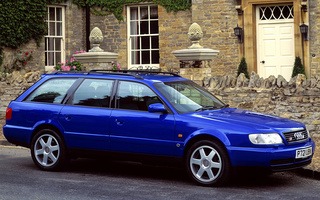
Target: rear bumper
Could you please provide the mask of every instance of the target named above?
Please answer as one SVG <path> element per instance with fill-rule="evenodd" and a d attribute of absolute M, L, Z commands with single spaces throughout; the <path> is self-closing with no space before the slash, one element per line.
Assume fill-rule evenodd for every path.
<path fill-rule="evenodd" d="M 227 147 L 228 152 L 230 157 L 231 164 L 234 166 L 243 166 L 260 167 L 264 167 L 269 169 L 272 171 L 283 171 L 290 170 L 303 167 L 311 163 L 312 159 L 315 149 L 315 143 L 311 140 L 306 143 L 289 146 L 262 148 L 235 147 Z M 305 148 L 312 146 L 312 155 L 306 158 L 301 158 L 297 159 L 295 158 L 296 154 L 296 150 Z"/>
<path fill-rule="evenodd" d="M 9 125 L 5 124 L 7 125 L 3 126 L 3 133 L 8 142 L 19 146 L 28 147 L 30 146 L 30 140 L 32 133 L 32 129 L 21 127 Z"/>

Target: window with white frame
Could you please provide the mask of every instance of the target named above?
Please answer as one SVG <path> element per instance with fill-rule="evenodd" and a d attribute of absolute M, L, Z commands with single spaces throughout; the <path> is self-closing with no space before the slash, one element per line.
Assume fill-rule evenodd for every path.
<path fill-rule="evenodd" d="M 64 49 L 65 43 L 64 45 L 65 38 L 64 21 L 65 13 L 64 7 L 58 6 L 48 6 L 47 9 L 48 13 L 46 19 L 48 29 L 48 33 L 45 37 L 45 62 L 46 70 L 53 70 L 53 67 L 60 62 L 63 62 L 65 56 Z"/>
<path fill-rule="evenodd" d="M 159 68 L 159 39 L 158 16 L 158 5 L 140 5 L 138 6 L 130 6 L 126 9 L 128 9 L 128 47 L 129 45 L 128 51 L 129 57 L 128 64 L 128 68 L 134 68 L 138 67 L 149 68 Z"/>

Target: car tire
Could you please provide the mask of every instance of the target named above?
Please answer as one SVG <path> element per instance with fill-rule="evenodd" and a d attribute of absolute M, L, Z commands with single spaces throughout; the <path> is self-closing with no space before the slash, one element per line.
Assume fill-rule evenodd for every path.
<path fill-rule="evenodd" d="M 59 134 L 57 134 L 54 130 L 48 129 L 43 129 L 36 133 L 32 140 L 31 145 L 31 155 L 34 162 L 36 166 L 43 170 L 50 171 L 56 171 L 60 170 L 65 167 L 69 160 L 66 149 L 66 146 L 64 142 L 61 138 Z"/>
<path fill-rule="evenodd" d="M 207 186 L 218 186 L 228 181 L 231 171 L 231 166 L 228 155 L 224 147 L 220 143 L 207 140 L 202 140 L 204 141 L 199 141 L 192 145 L 188 151 L 186 155 L 186 162 L 185 164 L 187 172 L 193 181 L 200 185 Z"/>

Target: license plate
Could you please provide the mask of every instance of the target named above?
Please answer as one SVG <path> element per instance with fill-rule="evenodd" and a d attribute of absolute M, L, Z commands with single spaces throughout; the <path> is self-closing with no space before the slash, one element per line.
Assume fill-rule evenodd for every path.
<path fill-rule="evenodd" d="M 306 147 L 308 148 L 300 149 L 296 150 L 296 157 L 294 158 L 304 158 L 308 157 L 312 155 L 312 147 Z"/>

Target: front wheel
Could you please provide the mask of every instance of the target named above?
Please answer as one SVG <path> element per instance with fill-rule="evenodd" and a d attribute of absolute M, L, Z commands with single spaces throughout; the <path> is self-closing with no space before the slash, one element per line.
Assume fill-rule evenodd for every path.
<path fill-rule="evenodd" d="M 205 141 L 201 141 L 194 143 L 188 151 L 186 157 L 186 168 L 189 175 L 195 182 L 201 185 L 209 186 L 216 186 L 220 185 L 228 180 L 230 175 L 231 169 L 231 165 L 226 151 L 222 145 L 208 140 L 203 140 Z"/>
<path fill-rule="evenodd" d="M 65 166 L 68 160 L 68 158 L 66 148 L 64 143 L 60 136 L 54 131 L 50 129 L 44 129 L 40 131 L 33 137 L 31 144 L 31 152 L 32 158 L 37 167 L 38 167 L 43 170 L 47 170 L 50 171 L 59 170 Z"/>

